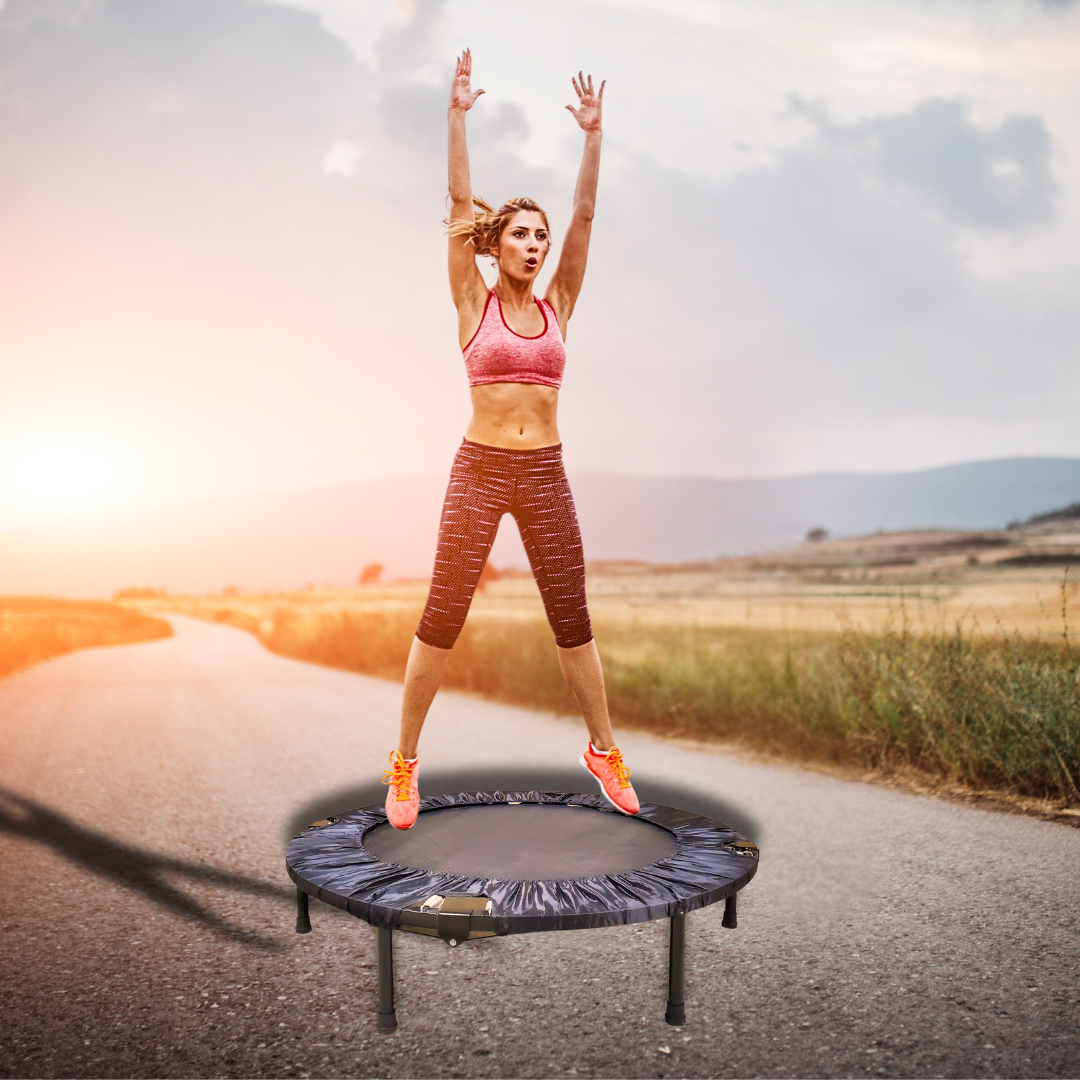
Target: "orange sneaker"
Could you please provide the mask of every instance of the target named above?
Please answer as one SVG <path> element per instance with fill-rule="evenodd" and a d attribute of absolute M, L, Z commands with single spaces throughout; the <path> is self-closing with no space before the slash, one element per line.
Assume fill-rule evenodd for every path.
<path fill-rule="evenodd" d="M 407 829 L 412 827 L 417 817 L 420 799 L 418 789 L 419 759 L 414 759 L 410 762 L 403 758 L 400 752 L 396 750 L 390 754 L 391 768 L 385 771 L 383 783 L 389 785 L 385 803 L 386 813 L 391 824 L 398 829 Z"/>
<path fill-rule="evenodd" d="M 621 753 L 615 746 L 605 753 L 597 752 L 590 742 L 585 752 L 580 759 L 580 763 L 598 780 L 603 795 L 615 808 L 629 815 L 637 814 L 640 808 L 637 797 L 629 781 L 631 773 L 624 765 Z"/>

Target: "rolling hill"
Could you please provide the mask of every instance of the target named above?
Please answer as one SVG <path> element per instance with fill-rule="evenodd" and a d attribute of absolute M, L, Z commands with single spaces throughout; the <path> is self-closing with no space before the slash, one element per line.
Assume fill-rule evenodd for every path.
<path fill-rule="evenodd" d="M 0 593 L 102 596 L 126 586 L 154 586 L 174 592 L 208 592 L 232 585 L 251 590 L 353 583 L 364 563 L 383 562 L 389 576 L 424 576 L 430 571 L 446 477 L 434 475 L 372 481 L 289 493 L 208 499 L 0 533 Z M 1012 458 L 889 474 L 836 473 L 760 479 L 648 478 L 584 472 L 571 475 L 588 558 L 672 562 L 762 551 L 798 542 L 817 525 L 837 536 L 916 527 L 993 528 L 1080 500 L 1080 458 Z M 492 558 L 498 566 L 526 566 L 513 522 L 505 518 Z"/>

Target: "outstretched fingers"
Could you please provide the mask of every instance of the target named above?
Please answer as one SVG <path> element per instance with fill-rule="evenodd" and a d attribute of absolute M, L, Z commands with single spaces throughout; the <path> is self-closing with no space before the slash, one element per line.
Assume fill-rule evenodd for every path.
<path fill-rule="evenodd" d="M 471 65 L 471 53 L 470 49 L 465 49 L 456 61 L 455 74 L 451 89 L 451 108 L 467 111 L 484 92 L 483 88 L 472 92 L 470 87 Z"/>
<path fill-rule="evenodd" d="M 582 103 L 589 99 L 602 100 L 603 91 L 606 84 L 606 80 L 602 81 L 599 93 L 594 88 L 593 77 L 590 75 L 586 77 L 580 70 L 577 76 L 572 76 L 572 82 L 575 92 Z"/>
<path fill-rule="evenodd" d="M 468 80 L 471 75 L 471 50 L 465 49 L 456 61 L 455 75 L 455 79 L 463 77 Z"/>
<path fill-rule="evenodd" d="M 601 82 L 599 91 L 595 90 L 592 74 L 586 77 L 581 70 L 576 76 L 572 76 L 572 84 L 579 100 L 579 109 L 571 105 L 566 106 L 585 131 L 599 130 L 603 93 L 607 80 Z"/>

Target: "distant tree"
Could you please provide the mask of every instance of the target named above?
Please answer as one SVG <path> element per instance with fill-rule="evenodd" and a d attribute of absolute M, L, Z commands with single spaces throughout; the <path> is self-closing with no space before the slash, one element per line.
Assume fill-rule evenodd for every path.
<path fill-rule="evenodd" d="M 384 568 L 383 564 L 377 563 L 372 563 L 364 566 L 361 571 L 358 578 L 358 584 L 363 585 L 375 584 L 380 581 Z"/>
<path fill-rule="evenodd" d="M 132 587 L 118 590 L 113 595 L 113 599 L 118 601 L 123 600 L 150 599 L 166 597 L 168 595 L 167 590 L 147 587 Z"/>
<path fill-rule="evenodd" d="M 485 565 L 478 582 L 478 589 L 483 591 L 489 583 L 499 580 L 503 575 L 489 560 Z"/>
<path fill-rule="evenodd" d="M 1080 518 L 1080 502 L 1075 502 L 1064 507 L 1035 515 L 1029 518 L 1025 524 L 1030 525 L 1049 523 L 1067 523 Z"/>
<path fill-rule="evenodd" d="M 822 527 L 814 527 L 806 535 L 806 541 L 812 543 L 818 543 L 827 539 L 829 535 L 828 531 Z"/>

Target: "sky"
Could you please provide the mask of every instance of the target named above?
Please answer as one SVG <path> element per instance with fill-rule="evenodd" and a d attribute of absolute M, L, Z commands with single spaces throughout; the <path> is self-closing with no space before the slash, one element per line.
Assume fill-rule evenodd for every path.
<path fill-rule="evenodd" d="M 117 507 L 445 471 L 469 418 L 469 399 L 445 274 L 445 107 L 455 54 L 472 47 L 475 85 L 487 91 L 467 118 L 475 191 L 494 202 L 525 193 L 549 209 L 557 243 L 567 220 L 582 137 L 564 106 L 574 100 L 569 76 L 580 69 L 607 80 L 600 190 L 588 274 L 570 329 L 559 421 L 568 467 L 643 475 L 760 476 L 830 471 L 892 471 L 1011 455 L 1080 456 L 1080 4 L 1063 0 L 49 0 L 5 0 L 0 18 L 0 529 Z"/>

